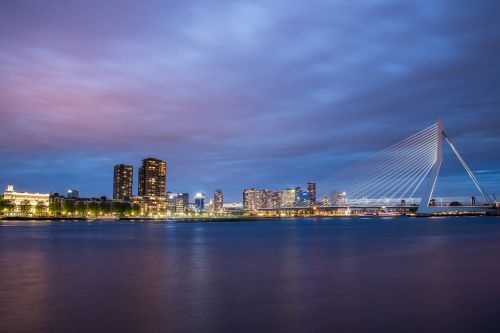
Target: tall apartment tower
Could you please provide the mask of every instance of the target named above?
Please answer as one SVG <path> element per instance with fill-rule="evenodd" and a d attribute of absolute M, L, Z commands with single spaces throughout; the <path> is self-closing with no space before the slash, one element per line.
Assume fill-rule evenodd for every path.
<path fill-rule="evenodd" d="M 147 158 L 142 161 L 142 165 L 139 169 L 138 188 L 138 195 L 146 197 L 166 197 L 166 162 L 155 158 Z"/>
<path fill-rule="evenodd" d="M 120 164 L 114 166 L 113 194 L 113 199 L 125 200 L 130 200 L 132 197 L 133 172 L 133 167 L 129 165 Z"/>
<path fill-rule="evenodd" d="M 261 191 L 257 189 L 253 188 L 249 189 L 244 189 L 243 194 L 243 206 L 245 210 L 254 210 L 261 209 L 262 207 L 262 200 Z"/>
<path fill-rule="evenodd" d="M 316 204 L 317 200 L 316 187 L 316 183 L 314 182 L 308 182 L 307 185 L 307 191 L 309 194 L 309 200 L 311 204 Z"/>
<path fill-rule="evenodd" d="M 214 211 L 222 211 L 223 209 L 223 194 L 222 190 L 218 189 L 214 191 Z"/>

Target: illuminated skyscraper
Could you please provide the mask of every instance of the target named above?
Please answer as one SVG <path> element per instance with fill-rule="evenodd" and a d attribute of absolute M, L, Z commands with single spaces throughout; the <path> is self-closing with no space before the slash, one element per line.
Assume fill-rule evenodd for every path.
<path fill-rule="evenodd" d="M 262 207 L 265 208 L 272 209 L 276 209 L 280 208 L 281 204 L 281 194 L 282 192 L 278 190 L 271 190 L 265 189 L 261 191 L 261 197 Z"/>
<path fill-rule="evenodd" d="M 68 191 L 67 198 L 74 199 L 78 199 L 79 197 L 79 190 L 75 189 L 69 189 Z"/>
<path fill-rule="evenodd" d="M 310 207 L 310 196 L 309 192 L 303 190 L 299 188 L 297 188 L 296 191 L 296 195 L 295 206 L 298 207 Z"/>
<path fill-rule="evenodd" d="M 113 199 L 117 199 L 122 200 L 126 199 L 128 200 L 132 198 L 133 173 L 133 167 L 129 165 L 120 164 L 114 166 L 113 192 Z"/>
<path fill-rule="evenodd" d="M 165 197 L 166 193 L 166 162 L 155 158 L 148 158 L 143 160 L 143 164 L 139 169 L 138 194 L 139 196 L 148 197 Z"/>
<path fill-rule="evenodd" d="M 223 209 L 223 194 L 221 190 L 220 189 L 216 189 L 214 193 L 213 207 L 214 211 L 222 211 Z"/>
<path fill-rule="evenodd" d="M 194 205 L 196 210 L 204 210 L 205 203 L 205 199 L 206 197 L 204 193 L 196 193 L 194 197 L 195 200 Z"/>
<path fill-rule="evenodd" d="M 176 205 L 176 213 L 184 213 L 187 211 L 189 204 L 189 194 L 187 193 L 178 193 L 176 197 L 175 203 Z"/>
<path fill-rule="evenodd" d="M 254 210 L 262 208 L 262 202 L 261 191 L 257 189 L 253 188 L 251 189 L 245 189 L 243 193 L 243 208 L 246 210 Z"/>
<path fill-rule="evenodd" d="M 309 194 L 309 200 L 310 204 L 316 204 L 317 200 L 316 193 L 316 183 L 314 182 L 308 182 L 307 185 L 307 191 Z"/>
<path fill-rule="evenodd" d="M 284 189 L 282 193 L 282 207 L 293 207 L 295 206 L 296 196 L 296 189 L 286 188 L 288 189 Z"/>
<path fill-rule="evenodd" d="M 334 191 L 332 193 L 332 202 L 331 200 L 332 205 L 337 206 L 342 206 L 346 205 L 346 192 L 342 192 Z"/>

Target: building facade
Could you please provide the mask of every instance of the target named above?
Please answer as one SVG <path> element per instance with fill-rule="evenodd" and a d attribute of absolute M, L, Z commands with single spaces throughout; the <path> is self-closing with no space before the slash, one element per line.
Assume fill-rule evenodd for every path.
<path fill-rule="evenodd" d="M 206 197 L 204 193 L 196 193 L 194 197 L 194 206 L 195 210 L 201 211 L 205 209 L 205 199 Z"/>
<path fill-rule="evenodd" d="M 342 206 L 346 205 L 346 192 L 332 191 L 332 198 L 331 202 L 333 206 Z"/>
<path fill-rule="evenodd" d="M 67 192 L 67 198 L 76 199 L 80 198 L 79 197 L 79 190 L 77 189 L 69 189 Z"/>
<path fill-rule="evenodd" d="M 282 199 L 282 207 L 293 207 L 295 206 L 296 196 L 296 192 L 297 192 L 295 188 L 287 188 L 283 190 Z"/>
<path fill-rule="evenodd" d="M 317 201 L 316 187 L 316 183 L 314 182 L 308 182 L 307 185 L 307 191 L 309 194 L 309 200 L 310 204 L 315 205 Z"/>
<path fill-rule="evenodd" d="M 224 202 L 223 198 L 223 194 L 222 190 L 218 189 L 214 191 L 213 208 L 214 211 L 219 212 L 223 210 L 223 206 Z"/>
<path fill-rule="evenodd" d="M 187 213 L 189 205 L 189 194 L 187 193 L 177 193 L 167 192 L 166 201 L 166 209 L 168 213 L 182 214 Z"/>
<path fill-rule="evenodd" d="M 147 158 L 142 161 L 142 165 L 139 169 L 138 190 L 138 195 L 144 197 L 149 197 L 164 198 L 166 195 L 166 162 L 155 158 Z"/>
<path fill-rule="evenodd" d="M 281 202 L 282 192 L 278 190 L 273 190 L 265 189 L 261 191 L 261 194 L 262 208 L 273 209 L 279 209 L 281 206 Z"/>
<path fill-rule="evenodd" d="M 14 209 L 14 213 L 29 215 L 34 214 L 40 215 L 44 214 L 48 212 L 49 204 L 49 194 L 36 193 L 24 192 L 16 192 L 13 185 L 9 184 L 4 194 L 4 200 L 9 202 L 13 205 Z"/>
<path fill-rule="evenodd" d="M 124 164 L 114 165 L 113 195 L 113 199 L 118 200 L 131 200 L 132 196 L 133 182 L 133 166 Z"/>
<path fill-rule="evenodd" d="M 185 213 L 188 211 L 189 205 L 189 194 L 187 193 L 178 193 L 175 199 L 176 213 Z"/>
<path fill-rule="evenodd" d="M 262 208 L 262 200 L 261 191 L 257 189 L 253 188 L 251 189 L 245 189 L 243 192 L 243 206 L 244 210 L 256 210 Z"/>

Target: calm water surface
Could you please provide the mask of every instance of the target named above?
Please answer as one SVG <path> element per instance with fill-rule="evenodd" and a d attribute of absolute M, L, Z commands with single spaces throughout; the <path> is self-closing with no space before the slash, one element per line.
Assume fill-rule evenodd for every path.
<path fill-rule="evenodd" d="M 212 223 L 64 222 L 5 222 L 0 224 L 0 332 L 330 332 L 500 332 L 500 218 L 495 217 L 425 219 L 395 218 L 298 219 L 248 222 Z"/>

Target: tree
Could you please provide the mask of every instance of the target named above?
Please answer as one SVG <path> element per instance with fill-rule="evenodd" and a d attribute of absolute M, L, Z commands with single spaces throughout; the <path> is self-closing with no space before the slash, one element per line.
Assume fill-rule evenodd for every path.
<path fill-rule="evenodd" d="M 132 215 L 136 216 L 141 214 L 141 208 L 140 204 L 133 204 L 132 207 L 131 212 L 132 210 Z"/>
<path fill-rule="evenodd" d="M 81 216 L 85 216 L 87 212 L 87 207 L 85 203 L 81 201 L 79 201 L 76 206 L 76 213 Z"/>
<path fill-rule="evenodd" d="M 54 215 L 58 216 L 61 215 L 63 208 L 63 203 L 59 201 L 54 201 L 56 202 L 50 202 L 49 205 L 49 212 Z"/>
<path fill-rule="evenodd" d="M 67 214 L 74 214 L 76 209 L 76 206 L 74 201 L 72 200 L 65 200 L 63 205 L 63 209 L 66 215 Z"/>
<path fill-rule="evenodd" d="M 35 206 L 35 214 L 38 216 L 45 215 L 43 214 L 47 211 L 47 207 L 44 202 L 40 201 L 39 200 Z"/>
<path fill-rule="evenodd" d="M 109 203 L 105 201 L 101 201 L 101 204 L 100 202 L 99 207 L 100 213 L 105 214 L 109 214 L 111 212 L 111 208 Z"/>
<path fill-rule="evenodd" d="M 113 208 L 112 210 L 113 214 L 119 217 L 122 217 L 127 215 L 131 215 L 132 211 L 132 205 L 128 202 L 117 202 L 113 203 Z"/>
<path fill-rule="evenodd" d="M 8 213 L 12 213 L 15 211 L 16 207 L 15 203 L 13 201 L 5 199 L 3 196 L 0 196 L 0 213 L 6 214 Z"/>
<path fill-rule="evenodd" d="M 98 215 L 99 211 L 99 204 L 96 202 L 90 202 L 88 206 L 88 213 L 94 217 Z"/>
<path fill-rule="evenodd" d="M 0 196 L 0 214 L 6 213 L 8 209 L 7 208 L 7 203 L 3 196 Z"/>
<path fill-rule="evenodd" d="M 11 213 L 15 212 L 16 208 L 16 203 L 10 200 L 5 200 L 5 206 L 4 211 L 6 208 L 7 212 Z"/>
<path fill-rule="evenodd" d="M 113 204 L 112 211 L 114 215 L 121 217 L 125 215 L 125 210 L 126 208 L 124 203 L 121 202 L 117 202 Z"/>
<path fill-rule="evenodd" d="M 449 206 L 462 206 L 462 203 L 461 203 L 457 201 L 454 201 L 450 203 Z"/>
<path fill-rule="evenodd" d="M 19 208 L 21 215 L 26 216 L 30 214 L 31 212 L 32 206 L 29 200 L 24 200 L 20 203 Z"/>

